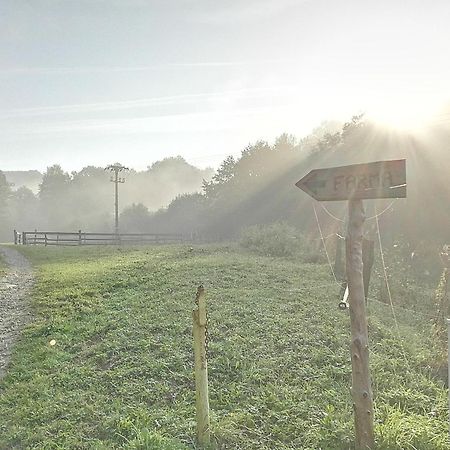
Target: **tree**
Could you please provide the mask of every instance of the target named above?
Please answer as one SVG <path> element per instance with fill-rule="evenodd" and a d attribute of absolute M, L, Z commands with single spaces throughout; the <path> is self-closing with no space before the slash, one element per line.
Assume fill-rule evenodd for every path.
<path fill-rule="evenodd" d="M 203 233 L 205 229 L 211 222 L 209 215 L 211 209 L 207 207 L 208 202 L 204 195 L 197 193 L 192 194 L 186 194 L 177 196 L 170 204 L 167 208 L 159 210 L 151 217 L 150 224 L 152 232 L 165 232 L 189 234 Z"/>
<path fill-rule="evenodd" d="M 17 191 L 12 191 L 10 198 L 10 208 L 13 219 L 14 227 L 19 230 L 39 228 L 42 219 L 39 215 L 39 201 L 35 194 L 28 188 L 22 185 Z"/>
<path fill-rule="evenodd" d="M 68 173 L 64 172 L 58 164 L 47 168 L 43 176 L 42 182 L 39 186 L 39 191 L 38 195 L 40 200 L 41 211 L 47 219 L 47 224 L 54 228 L 65 227 L 67 217 L 71 209 L 69 203 L 69 192 L 71 179 Z"/>
<path fill-rule="evenodd" d="M 220 194 L 222 188 L 226 185 L 231 182 L 235 175 L 236 161 L 233 156 L 228 156 L 222 163 L 215 174 L 210 181 L 203 181 L 203 191 L 206 197 L 211 200 L 216 199 Z"/>
<path fill-rule="evenodd" d="M 0 173 L 0 207 L 3 212 L 6 210 L 7 203 L 9 198 L 11 194 L 11 186 L 8 182 L 5 175 L 1 170 Z"/>
<path fill-rule="evenodd" d="M 8 207 L 11 194 L 11 187 L 6 178 L 5 174 L 0 170 L 0 236 L 2 240 L 9 236 L 11 232 L 11 222 L 10 211 Z"/>
<path fill-rule="evenodd" d="M 60 165 L 54 165 L 46 169 L 48 170 L 44 173 L 42 181 L 39 187 L 39 196 L 41 200 L 52 200 L 67 192 L 70 180 L 69 174 L 63 171 Z"/>
<path fill-rule="evenodd" d="M 122 230 L 126 232 L 139 232 L 141 233 L 150 232 L 149 227 L 149 221 L 151 216 L 149 211 L 147 207 L 141 203 L 136 204 L 134 202 L 132 205 L 124 209 L 120 216 L 120 221 Z"/>

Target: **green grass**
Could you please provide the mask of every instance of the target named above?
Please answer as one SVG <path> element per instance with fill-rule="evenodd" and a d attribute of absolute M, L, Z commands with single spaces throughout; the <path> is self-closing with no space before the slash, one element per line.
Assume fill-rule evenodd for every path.
<path fill-rule="evenodd" d="M 221 449 L 349 449 L 353 440 L 353 422 L 350 392 L 351 372 L 349 357 L 349 316 L 337 309 L 339 289 L 331 283 L 326 265 L 298 263 L 294 260 L 256 256 L 225 246 L 186 247 L 177 246 L 134 249 L 96 248 L 20 248 L 36 265 L 38 279 L 33 296 L 35 319 L 16 346 L 9 373 L 0 384 L 0 448 L 79 449 L 194 449 L 195 421 L 192 338 L 192 312 L 197 285 L 203 283 L 207 291 L 209 314 L 209 366 L 212 430 L 215 446 Z M 433 341 L 427 320 L 409 313 L 399 314 L 401 341 L 397 337 L 388 307 L 374 302 L 370 308 L 371 363 L 376 404 L 376 432 L 378 449 L 448 449 L 447 392 L 438 370 L 441 349 Z"/>

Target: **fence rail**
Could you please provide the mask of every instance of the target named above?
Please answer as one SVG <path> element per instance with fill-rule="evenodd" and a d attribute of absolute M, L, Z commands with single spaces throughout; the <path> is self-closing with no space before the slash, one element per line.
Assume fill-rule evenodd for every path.
<path fill-rule="evenodd" d="M 14 244 L 19 245 L 41 245 L 48 246 L 52 245 L 67 246 L 90 245 L 117 245 L 144 244 L 149 243 L 158 244 L 179 243 L 188 240 L 182 234 L 160 233 L 105 233 L 101 232 L 97 233 L 79 231 L 75 232 L 43 231 L 25 231 L 19 232 L 14 229 Z"/>

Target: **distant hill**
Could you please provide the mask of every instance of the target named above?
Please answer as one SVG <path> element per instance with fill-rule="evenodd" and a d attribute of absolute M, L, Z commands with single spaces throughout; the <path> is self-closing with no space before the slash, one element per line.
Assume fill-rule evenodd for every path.
<path fill-rule="evenodd" d="M 7 178 L 8 182 L 13 184 L 13 189 L 15 190 L 22 186 L 24 186 L 30 189 L 35 193 L 37 193 L 40 184 L 42 180 L 43 174 L 36 170 L 29 170 L 27 171 L 5 171 L 3 172 Z"/>

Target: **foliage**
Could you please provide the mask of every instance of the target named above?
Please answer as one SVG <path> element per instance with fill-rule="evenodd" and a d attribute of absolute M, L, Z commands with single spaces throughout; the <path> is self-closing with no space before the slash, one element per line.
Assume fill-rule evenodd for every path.
<path fill-rule="evenodd" d="M 141 233 L 150 232 L 149 225 L 150 213 L 147 207 L 141 203 L 137 204 L 134 203 L 130 206 L 125 208 L 120 215 L 120 223 L 122 232 L 139 232 Z"/>
<path fill-rule="evenodd" d="M 256 225 L 248 227 L 242 230 L 240 240 L 240 245 L 245 248 L 260 255 L 278 257 L 291 257 L 296 256 L 300 261 L 315 263 L 324 261 L 322 254 L 307 241 L 305 237 L 294 227 L 285 222 L 276 222 L 269 225 Z"/>
<path fill-rule="evenodd" d="M 53 201 L 61 195 L 65 195 L 70 181 L 70 177 L 68 173 L 64 172 L 60 165 L 54 165 L 46 169 L 48 170 L 44 173 L 42 181 L 39 187 L 39 196 L 42 200 Z"/>
<path fill-rule="evenodd" d="M 365 121 L 362 115 L 357 115 L 338 129 L 335 123 L 324 124 L 308 136 L 299 139 L 287 134 L 280 135 L 273 143 L 260 140 L 245 147 L 238 158 L 232 156 L 226 157 L 213 177 L 211 169 L 203 171 L 186 163 L 181 157 L 171 158 L 155 163 L 143 172 L 130 171 L 125 174 L 127 182 L 120 186 L 120 208 L 141 203 L 153 213 L 149 218 L 146 231 L 173 232 L 199 235 L 207 240 L 227 240 L 238 237 L 243 228 L 257 224 L 262 225 L 282 221 L 296 227 L 305 235 L 316 232 L 316 225 L 310 213 L 310 198 L 295 186 L 300 177 L 314 168 L 336 166 L 377 160 L 406 158 L 408 166 L 408 197 L 394 204 L 394 214 L 389 213 L 380 217 L 380 226 L 391 242 L 402 237 L 414 253 L 414 246 L 421 246 L 416 261 L 423 260 L 426 250 L 442 244 L 447 239 L 450 209 L 445 207 L 449 202 L 450 188 L 444 168 L 450 164 L 450 154 L 447 147 L 449 133 L 440 129 L 433 141 L 420 141 L 406 134 L 393 133 Z M 84 229 L 109 231 L 113 225 L 113 187 L 109 182 L 109 173 L 98 167 L 88 167 L 68 175 L 55 165 L 47 170 L 42 183 L 38 211 L 31 204 L 34 213 L 26 214 L 26 208 L 17 208 L 18 199 L 8 194 L 9 202 L 7 218 L 0 224 L 5 236 L 11 237 L 11 228 L 23 229 L 25 225 L 34 222 L 30 228 L 49 226 L 63 230 Z M 336 232 L 334 219 L 325 215 L 321 220 L 325 231 Z M 142 229 L 142 216 L 138 216 L 136 224 L 128 223 L 129 229 Z M 422 269 L 430 264 L 412 262 L 412 266 Z"/>
<path fill-rule="evenodd" d="M 7 207 L 10 200 L 11 192 L 11 187 L 2 171 L 0 171 L 0 238 L 4 238 L 6 234 L 4 229 L 10 225 L 10 221 L 11 217 Z"/>
<path fill-rule="evenodd" d="M 216 199 L 220 196 L 221 190 L 224 186 L 231 182 L 235 174 L 235 170 L 236 162 L 233 156 L 228 156 L 222 163 L 210 181 L 204 180 L 203 185 L 203 190 L 206 197 L 212 200 Z"/>
<path fill-rule="evenodd" d="M 11 194 L 11 187 L 6 178 L 6 177 L 2 171 L 0 171 L 0 210 L 2 213 L 5 211 L 8 199 Z"/>
<path fill-rule="evenodd" d="M 448 268 L 444 268 L 443 272 L 436 290 L 435 297 L 436 316 L 434 320 L 434 328 L 437 335 L 445 340 L 446 336 L 447 328 L 446 320 L 449 316 L 450 310 L 450 294 L 449 289 L 450 281 L 450 272 Z"/>
<path fill-rule="evenodd" d="M 179 195 L 172 201 L 168 207 L 160 210 L 151 217 L 149 227 L 156 232 L 163 233 L 171 232 L 178 233 L 182 233 L 188 236 L 194 236 L 203 231 L 203 221 L 207 221 L 209 212 L 205 210 L 205 197 L 198 193 L 191 194 Z"/>
<path fill-rule="evenodd" d="M 88 231 L 111 231 L 113 226 L 114 198 L 114 187 L 110 180 L 110 173 L 101 167 L 88 166 L 68 174 L 58 164 L 48 168 L 42 176 L 39 172 L 10 172 L 6 173 L 17 183 L 12 189 L 4 175 L 0 171 L 0 239 L 11 240 L 12 229 L 24 230 L 44 228 L 53 230 L 70 231 L 81 229 Z M 189 164 L 181 156 L 158 161 L 144 171 L 131 170 L 125 173 L 126 183 L 120 185 L 119 207 L 124 215 L 125 230 L 133 230 L 141 232 L 154 232 L 149 216 L 142 210 L 138 212 L 132 205 L 139 205 L 153 212 L 168 205 L 176 196 L 196 192 L 201 190 L 203 180 L 209 180 L 212 175 L 212 169 L 199 169 Z M 26 183 L 31 176 L 32 184 L 36 184 L 36 177 L 42 177 L 37 195 L 28 188 L 20 184 Z"/>
<path fill-rule="evenodd" d="M 261 225 L 255 225 L 242 230 L 241 235 L 240 244 L 244 247 L 263 255 L 270 256 L 292 256 L 299 250 L 298 234 L 296 229 L 286 223 L 279 222 L 267 226 Z"/>
<path fill-rule="evenodd" d="M 394 208 L 395 214 L 380 218 L 380 226 L 392 241 L 402 237 L 413 246 L 422 241 L 424 248 L 442 244 L 447 238 L 450 219 L 450 209 L 443 207 L 449 203 L 450 189 L 444 170 L 437 170 L 450 164 L 450 154 L 446 146 L 449 135 L 441 130 L 440 138 L 436 142 L 420 141 L 408 135 L 385 130 L 366 121 L 362 115 L 357 115 L 337 130 L 336 124 L 331 124 L 299 140 L 287 135 L 282 135 L 272 144 L 262 141 L 258 141 L 244 148 L 239 158 L 229 157 L 225 159 L 212 180 L 203 184 L 204 204 L 207 214 L 197 220 L 206 237 L 228 239 L 237 237 L 243 228 L 256 224 L 268 224 L 278 221 L 285 221 L 301 230 L 304 235 L 315 231 L 316 225 L 308 211 L 311 199 L 294 186 L 300 177 L 314 168 L 336 166 L 380 160 L 406 158 L 408 166 L 408 198 L 397 202 Z M 158 223 L 166 223 L 172 227 L 183 226 L 182 222 L 173 221 L 169 215 L 159 214 Z M 326 216 L 322 220 L 326 229 L 333 227 L 333 218 Z"/>
<path fill-rule="evenodd" d="M 335 450 L 352 448 L 353 423 L 350 393 L 351 369 L 348 351 L 349 315 L 337 310 L 338 293 L 326 265 L 306 264 L 287 258 L 269 258 L 235 250 L 231 245 L 198 247 L 88 248 L 20 248 L 32 259 L 38 274 L 32 301 L 35 317 L 16 346 L 8 374 L 0 383 L 0 448 L 157 449 L 194 448 L 195 422 L 191 317 L 197 285 L 203 282 L 207 291 L 209 318 L 209 368 L 213 439 L 217 448 Z M 377 449 L 448 449 L 447 396 L 444 378 L 438 378 L 432 368 L 437 349 L 430 329 L 417 314 L 398 310 L 399 341 L 388 306 L 371 302 L 369 324 L 377 426 Z M 48 345 L 53 338 L 57 345 Z"/>
<path fill-rule="evenodd" d="M 383 249 L 389 288 L 394 297 L 394 305 L 426 314 L 429 319 L 435 317 L 437 310 L 435 300 L 435 289 L 439 281 L 441 264 L 439 258 L 438 248 L 430 245 L 426 250 L 417 246 L 412 249 L 410 244 L 404 240 L 396 240 L 392 244 L 386 243 Z M 375 255 L 375 262 L 371 284 L 371 289 L 377 299 L 386 304 L 390 302 L 380 256 L 378 248 Z"/>

